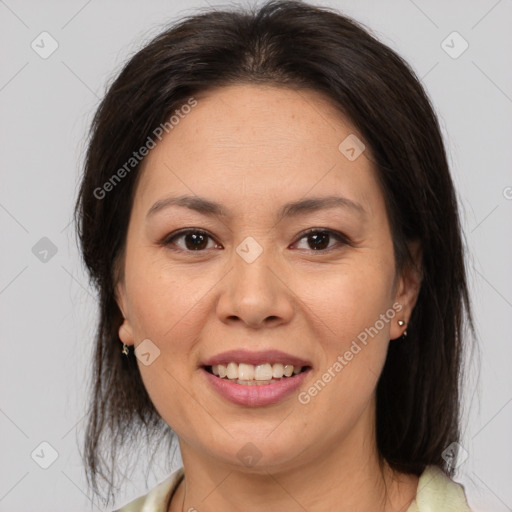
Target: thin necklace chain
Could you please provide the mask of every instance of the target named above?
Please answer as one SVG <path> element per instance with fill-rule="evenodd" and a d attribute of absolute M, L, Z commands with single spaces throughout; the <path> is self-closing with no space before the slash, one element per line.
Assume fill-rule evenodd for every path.
<path fill-rule="evenodd" d="M 184 491 L 186 491 L 184 488 L 183 495 L 184 493 L 183 500 L 181 510 L 181 512 L 184 512 L 184 508 L 186 492 Z M 182 482 L 184 486 L 185 479 L 184 481 L 184 477 L 182 481 Z"/>

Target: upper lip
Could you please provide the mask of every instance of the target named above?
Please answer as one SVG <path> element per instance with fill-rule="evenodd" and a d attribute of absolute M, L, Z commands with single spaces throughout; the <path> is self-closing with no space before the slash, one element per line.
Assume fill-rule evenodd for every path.
<path fill-rule="evenodd" d="M 273 364 L 273 363 L 290 364 L 296 367 L 299 366 L 311 366 L 310 362 L 299 357 L 274 349 L 259 351 L 251 351 L 240 349 L 220 353 L 210 358 L 203 363 L 203 366 L 211 366 L 221 364 L 227 364 L 231 362 L 251 364 L 256 365 L 268 363 Z"/>

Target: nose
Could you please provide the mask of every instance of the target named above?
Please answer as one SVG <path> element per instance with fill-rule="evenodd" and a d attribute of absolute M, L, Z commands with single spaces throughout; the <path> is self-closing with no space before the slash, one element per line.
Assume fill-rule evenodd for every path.
<path fill-rule="evenodd" d="M 286 277 L 280 272 L 275 260 L 270 252 L 264 250 L 256 260 L 249 262 L 245 260 L 237 254 L 234 254 L 233 267 L 224 280 L 225 284 L 217 305 L 217 313 L 220 319 L 225 323 L 243 322 L 248 328 L 260 328 L 266 326 L 277 326 L 289 322 L 293 316 L 294 310 L 294 300 L 292 291 L 286 282 Z"/>

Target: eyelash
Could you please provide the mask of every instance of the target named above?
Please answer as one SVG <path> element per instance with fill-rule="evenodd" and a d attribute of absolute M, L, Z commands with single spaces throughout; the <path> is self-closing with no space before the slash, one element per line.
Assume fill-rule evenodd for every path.
<path fill-rule="evenodd" d="M 171 234 L 162 240 L 161 245 L 178 252 L 197 253 L 202 253 L 209 249 L 195 250 L 197 251 L 172 247 L 170 246 L 173 245 L 173 240 L 191 233 L 205 235 L 214 241 L 214 238 L 207 232 L 201 229 L 188 228 Z M 323 233 L 329 235 L 343 245 L 347 245 L 352 246 L 351 241 L 347 236 L 340 232 L 327 229 L 313 228 L 301 233 L 296 243 L 304 238 L 308 235 L 314 233 Z M 338 248 L 335 246 L 329 248 L 316 250 L 312 249 L 307 251 L 311 253 L 328 253 Z"/>

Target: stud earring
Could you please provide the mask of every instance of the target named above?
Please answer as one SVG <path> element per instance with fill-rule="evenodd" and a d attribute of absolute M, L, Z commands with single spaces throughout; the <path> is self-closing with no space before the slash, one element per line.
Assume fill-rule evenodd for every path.
<path fill-rule="evenodd" d="M 405 321 L 401 320 L 398 320 L 397 322 L 400 327 L 401 327 L 405 325 Z M 403 332 L 402 337 L 404 337 L 404 339 L 407 335 L 407 330 L 403 330 L 405 331 Z"/>

